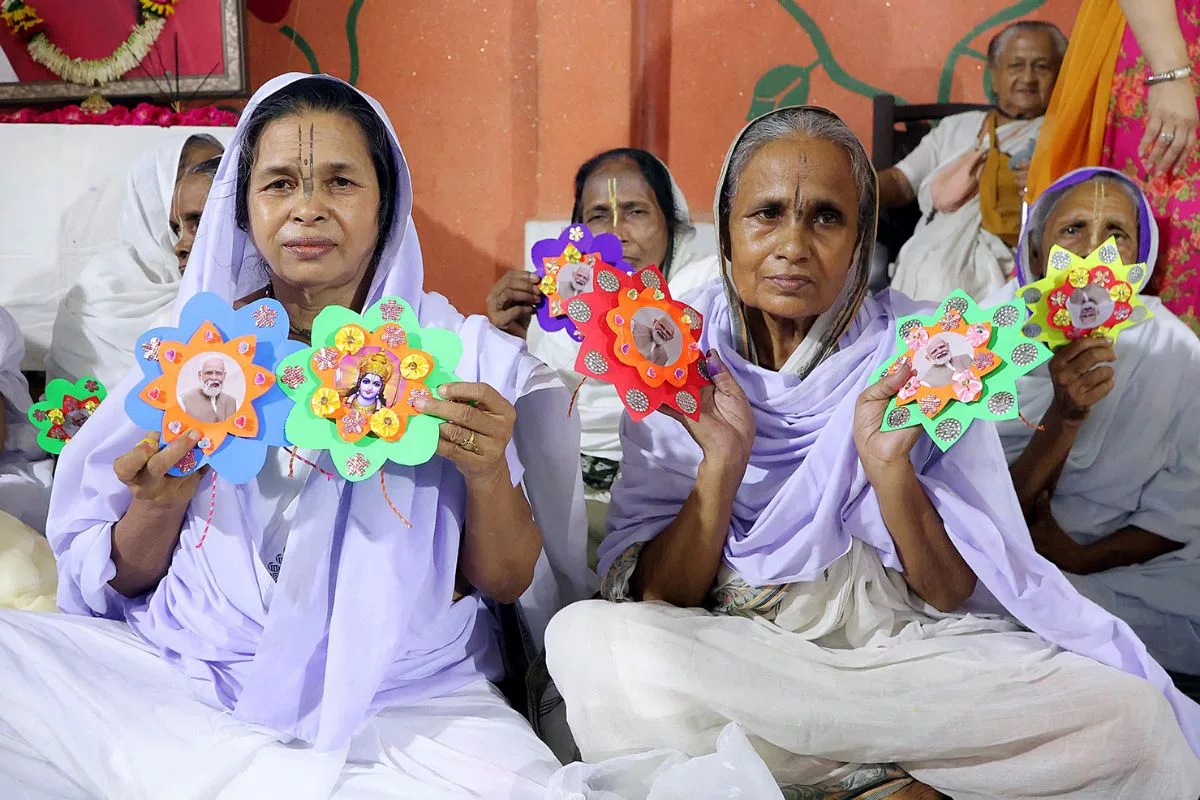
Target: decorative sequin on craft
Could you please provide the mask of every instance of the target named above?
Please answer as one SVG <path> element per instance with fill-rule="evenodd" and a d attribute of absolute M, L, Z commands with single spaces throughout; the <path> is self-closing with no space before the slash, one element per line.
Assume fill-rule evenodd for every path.
<path fill-rule="evenodd" d="M 644 286 L 648 288 L 659 289 L 661 288 L 661 283 L 658 274 L 650 270 L 644 270 L 639 273 L 639 277 Z"/>
<path fill-rule="evenodd" d="M 899 427 L 905 425 L 909 420 L 911 415 L 910 410 L 907 406 L 900 406 L 893 409 L 888 415 L 887 422 L 890 427 Z"/>
<path fill-rule="evenodd" d="M 585 302 L 579 299 L 571 299 L 567 305 L 567 313 L 570 319 L 578 323 L 585 323 L 591 320 L 592 314 L 590 306 Z"/>
<path fill-rule="evenodd" d="M 312 361 L 315 368 L 322 371 L 333 369 L 340 361 L 341 355 L 337 350 L 331 347 L 322 347 L 313 354 Z"/>
<path fill-rule="evenodd" d="M 1127 305 L 1123 304 L 1115 307 L 1113 312 L 1115 319 L 1119 322 L 1125 321 L 1131 317 L 1132 309 Z"/>
<path fill-rule="evenodd" d="M 161 354 L 160 358 L 164 359 L 169 362 L 174 364 L 178 359 L 178 351 L 174 348 L 168 348 Z"/>
<path fill-rule="evenodd" d="M 388 322 L 395 322 L 400 319 L 402 308 L 394 298 L 389 298 L 386 302 L 379 306 L 379 312 L 382 319 Z"/>
<path fill-rule="evenodd" d="M 1096 268 L 1091 272 L 1092 282 L 1104 288 L 1108 288 L 1115 282 L 1115 277 L 1110 269 L 1103 268 Z"/>
<path fill-rule="evenodd" d="M 982 371 L 991 368 L 996 361 L 996 357 L 990 352 L 981 352 L 976 354 L 973 360 L 973 364 L 975 368 Z"/>
<path fill-rule="evenodd" d="M 1139 265 L 1133 265 L 1128 272 L 1128 279 L 1133 285 L 1137 285 L 1141 283 L 1145 274 L 1143 267 Z"/>
<path fill-rule="evenodd" d="M 629 299 L 634 300 L 638 299 L 639 294 L 636 289 L 631 289 L 626 292 L 626 295 Z"/>
<path fill-rule="evenodd" d="M 918 320 L 909 320 L 902 325 L 899 331 L 900 337 L 907 339 L 917 329 L 922 327 L 922 323 Z"/>
<path fill-rule="evenodd" d="M 361 477 L 365 475 L 370 463 L 368 459 L 361 453 L 357 453 L 347 458 L 345 464 L 349 475 L 355 477 Z"/>
<path fill-rule="evenodd" d="M 40 422 L 44 422 L 48 417 L 47 413 L 41 409 L 37 409 L 33 411 L 33 417 L 36 421 Z"/>
<path fill-rule="evenodd" d="M 367 418 L 361 411 L 353 410 L 342 416 L 342 424 L 344 431 L 348 434 L 355 435 L 363 433 L 367 423 Z"/>
<path fill-rule="evenodd" d="M 157 361 L 159 358 L 159 352 L 161 345 L 161 339 L 157 337 L 153 337 L 142 344 L 143 359 L 149 361 Z"/>
<path fill-rule="evenodd" d="M 1102 262 L 1106 264 L 1110 264 L 1117 260 L 1119 256 L 1118 248 L 1113 243 L 1106 243 L 1099 248 L 1099 257 Z"/>
<path fill-rule="evenodd" d="M 965 298 L 959 297 L 952 297 L 947 301 L 946 306 L 947 310 L 952 310 L 958 312 L 960 315 L 966 313 L 969 307 Z"/>
<path fill-rule="evenodd" d="M 572 242 L 577 242 L 581 241 L 584 235 L 582 229 L 578 226 L 573 226 L 568 233 L 568 239 Z"/>
<path fill-rule="evenodd" d="M 1042 296 L 1041 290 L 1032 287 L 1028 287 L 1022 293 L 1022 298 L 1027 305 L 1032 305 L 1040 300 Z"/>
<path fill-rule="evenodd" d="M 677 368 L 673 373 L 675 380 L 683 380 L 686 376 L 686 370 L 682 368 Z"/>
<path fill-rule="evenodd" d="M 197 442 L 197 447 L 203 450 L 209 450 L 212 446 L 211 438 L 205 437 Z"/>
<path fill-rule="evenodd" d="M 1054 324 L 1059 327 L 1065 327 L 1071 324 L 1071 320 L 1070 313 L 1065 308 L 1061 308 L 1056 311 L 1052 318 Z"/>
<path fill-rule="evenodd" d="M 171 422 L 167 426 L 167 428 L 170 433 L 174 435 L 178 435 L 182 430 L 182 425 L 180 421 L 176 420 Z"/>
<path fill-rule="evenodd" d="M 207 330 L 204 335 L 204 339 L 206 343 L 211 343 L 216 340 L 217 336 L 215 332 L 211 330 Z"/>
<path fill-rule="evenodd" d="M 1031 322 L 1022 327 L 1022 333 L 1029 338 L 1036 338 L 1041 334 L 1042 330 L 1041 326 L 1033 322 Z"/>
<path fill-rule="evenodd" d="M 249 352 L 251 347 L 250 343 L 246 341 L 243 341 L 238 343 L 238 351 L 240 355 L 245 355 Z"/>
<path fill-rule="evenodd" d="M 943 330 L 949 331 L 958 327 L 962 321 L 962 314 L 953 309 L 949 309 L 938 323 Z"/>
<path fill-rule="evenodd" d="M 620 282 L 616 275 L 609 271 L 605 270 L 600 272 L 599 276 L 596 279 L 596 284 L 605 291 L 612 292 L 618 291 L 620 287 Z"/>
<path fill-rule="evenodd" d="M 934 416 L 940 409 L 942 405 L 942 401 L 937 397 L 933 395 L 925 395 L 918 400 L 918 404 L 921 411 L 928 417 Z"/>
<path fill-rule="evenodd" d="M 188 451 L 175 465 L 175 469 L 181 473 L 187 474 L 195 470 L 198 464 L 194 451 Z"/>
<path fill-rule="evenodd" d="M 394 324 L 389 324 L 384 327 L 380 333 L 380 338 L 388 347 L 398 347 L 407 343 L 407 335 L 403 328 Z"/>
<path fill-rule="evenodd" d="M 265 384 L 267 380 L 266 374 L 260 371 L 255 374 L 254 381 L 255 385 L 260 386 Z"/>
<path fill-rule="evenodd" d="M 949 418 L 941 421 L 935 428 L 935 434 L 937 438 L 943 441 L 951 441 L 957 438 L 961 435 L 963 428 L 962 423 L 958 420 L 953 418 Z"/>
<path fill-rule="evenodd" d="M 432 370 L 433 365 L 430 359 L 422 353 L 414 353 L 407 354 L 401 361 L 400 366 L 401 375 L 409 380 L 419 380 L 425 378 Z"/>
<path fill-rule="evenodd" d="M 584 364 L 587 370 L 593 374 L 597 375 L 601 375 L 607 372 L 609 368 L 609 364 L 602 354 L 595 350 L 591 350 L 584 355 Z"/>
<path fill-rule="evenodd" d="M 646 412 L 649 408 L 649 401 L 647 395 L 637 388 L 630 388 L 625 395 L 625 401 L 627 406 L 634 411 L 638 413 Z"/>
<path fill-rule="evenodd" d="M 1000 327 L 1009 327 L 1016 324 L 1019 320 L 1019 311 L 1016 306 L 1008 305 L 997 308 L 993 315 L 993 324 Z"/>
<path fill-rule="evenodd" d="M 1131 318 L 1135 322 L 1140 322 L 1146 319 L 1148 314 L 1148 310 L 1144 306 L 1140 305 L 1133 308 Z"/>
<path fill-rule="evenodd" d="M 1110 288 L 1109 293 L 1110 297 L 1117 303 L 1128 303 L 1132 295 L 1132 290 L 1129 284 L 1125 283 L 1120 283 Z"/>
<path fill-rule="evenodd" d="M 239 429 L 244 429 L 248 423 L 248 418 L 244 415 L 238 415 L 233 421 L 234 426 Z"/>
<path fill-rule="evenodd" d="M 158 401 L 162 398 L 163 394 L 162 390 L 157 387 L 153 387 L 146 393 L 150 400 L 154 401 Z"/>
<path fill-rule="evenodd" d="M 303 369 L 294 365 L 285 368 L 282 373 L 280 378 L 283 383 L 291 389 L 295 389 L 306 382 L 307 378 Z"/>
<path fill-rule="evenodd" d="M 1065 269 L 1071 265 L 1071 258 L 1069 253 L 1064 250 L 1055 250 L 1050 257 L 1050 265 L 1055 268 L 1061 270 Z"/>
<path fill-rule="evenodd" d="M 646 368 L 646 376 L 651 379 L 657 378 L 657 370 L 652 366 Z"/>
<path fill-rule="evenodd" d="M 98 381 L 89 379 L 84 384 L 86 390 L 90 392 L 94 392 L 98 391 L 100 387 Z"/>
<path fill-rule="evenodd" d="M 1073 286 L 1077 288 L 1082 288 L 1086 286 L 1090 283 L 1090 273 L 1088 269 L 1084 267 L 1074 267 L 1068 274 L 1068 282 Z"/>
<path fill-rule="evenodd" d="M 252 312 L 252 318 L 255 326 L 261 328 L 267 328 L 275 325 L 277 318 L 277 310 L 267 305 L 260 305 Z"/>
<path fill-rule="evenodd" d="M 661 290 L 657 288 L 653 290 L 653 295 L 654 299 L 660 301 L 665 299 L 665 294 Z"/>
<path fill-rule="evenodd" d="M 675 396 L 676 406 L 685 414 L 691 414 L 695 413 L 698 407 L 697 401 L 694 395 L 686 391 L 680 390 Z"/>
<path fill-rule="evenodd" d="M 1025 366 L 1034 362 L 1038 356 L 1038 347 L 1032 343 L 1027 342 L 1019 345 L 1012 351 L 1012 362 L 1020 366 Z"/>
<path fill-rule="evenodd" d="M 1015 405 L 1016 399 L 1012 393 L 1008 392 L 998 392 L 989 398 L 987 404 L 988 409 L 991 413 L 999 415 L 1006 413 Z"/>

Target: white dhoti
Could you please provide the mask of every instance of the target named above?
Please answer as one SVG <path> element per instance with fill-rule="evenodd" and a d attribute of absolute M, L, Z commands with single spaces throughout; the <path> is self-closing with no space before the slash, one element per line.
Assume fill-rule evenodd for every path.
<path fill-rule="evenodd" d="M 450 694 L 374 715 L 357 733 L 347 751 L 324 753 L 282 738 L 278 732 L 236 721 L 227 713 L 193 700 L 188 679 L 135 637 L 122 622 L 83 617 L 5 612 L 0 613 L 0 762 L 0 796 L 8 800 L 74 799 L 149 800 L 280 798 L 295 800 L 334 798 L 542 798 L 559 763 L 492 686 L 482 681 Z"/>
<path fill-rule="evenodd" d="M 740 723 L 781 784 L 817 784 L 847 763 L 900 763 L 910 774 L 959 800 L 1035 798 L 1176 798 L 1190 800 L 1200 794 L 1200 761 L 1191 751 L 1164 696 L 1148 682 L 1054 647 L 1002 617 L 938 615 L 915 610 L 899 576 L 884 569 L 874 554 L 856 543 L 850 554 L 831 565 L 824 581 L 794 585 L 771 622 L 763 618 L 719 615 L 655 603 L 584 602 L 560 611 L 547 632 L 548 667 L 566 702 L 568 719 L 585 761 L 592 761 L 666 747 L 694 755 L 711 753 L 718 733 L 729 722 Z"/>

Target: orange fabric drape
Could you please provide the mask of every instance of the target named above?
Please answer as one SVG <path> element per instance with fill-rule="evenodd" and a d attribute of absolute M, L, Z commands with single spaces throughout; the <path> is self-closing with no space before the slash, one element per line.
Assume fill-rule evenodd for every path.
<path fill-rule="evenodd" d="M 1031 204 L 1056 180 L 1071 170 L 1085 166 L 1100 166 L 1115 65 L 1127 22 L 1116 0 L 1083 0 L 1070 36 L 1070 44 L 1053 92 L 1028 173 L 1026 201 Z"/>

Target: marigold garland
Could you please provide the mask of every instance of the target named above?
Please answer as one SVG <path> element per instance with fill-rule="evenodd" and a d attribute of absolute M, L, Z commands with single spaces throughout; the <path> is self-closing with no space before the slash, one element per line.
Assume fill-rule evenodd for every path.
<path fill-rule="evenodd" d="M 32 59 L 52 72 L 62 80 L 89 87 L 104 85 L 121 77 L 139 65 L 152 49 L 179 0 L 137 0 L 141 21 L 132 31 L 127 39 L 108 56 L 100 59 L 82 59 L 69 57 L 51 41 L 43 29 L 45 23 L 31 3 L 21 0 L 0 0 L 0 15 L 16 37 L 26 39 L 26 47 Z"/>

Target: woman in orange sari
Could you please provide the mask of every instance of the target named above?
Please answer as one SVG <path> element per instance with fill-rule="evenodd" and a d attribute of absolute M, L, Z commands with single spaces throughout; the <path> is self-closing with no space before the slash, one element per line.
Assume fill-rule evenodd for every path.
<path fill-rule="evenodd" d="M 1055 179 L 1081 166 L 1110 166 L 1138 181 L 1149 197 L 1161 230 L 1160 271 L 1155 287 L 1165 305 L 1200 334 L 1200 150 L 1197 146 L 1197 128 L 1200 118 L 1197 96 L 1197 75 L 1200 71 L 1200 0 L 1083 0 L 1071 37 L 1071 43 L 1055 89 L 1029 173 L 1027 199 L 1031 204 Z"/>

